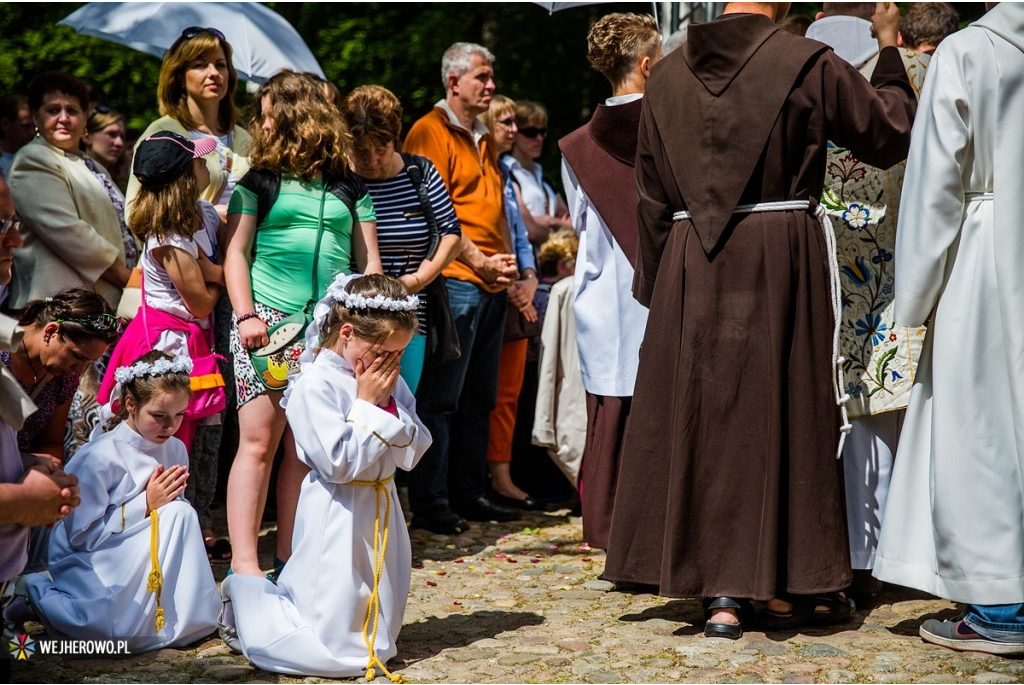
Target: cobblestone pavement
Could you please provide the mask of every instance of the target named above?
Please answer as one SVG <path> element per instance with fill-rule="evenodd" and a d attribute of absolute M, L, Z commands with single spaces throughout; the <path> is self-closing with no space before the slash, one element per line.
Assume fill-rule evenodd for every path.
<path fill-rule="evenodd" d="M 603 569 L 604 555 L 581 544 L 581 520 L 562 514 L 532 514 L 513 524 L 476 524 L 469 533 L 450 538 L 412 530 L 415 562 L 405 624 L 399 640 L 399 653 L 389 666 L 414 682 L 585 682 L 829 683 L 846 682 L 933 683 L 1007 683 L 1024 681 L 1024 661 L 951 651 L 923 643 L 916 633 L 922 618 L 954 616 L 954 604 L 902 589 L 886 589 L 847 624 L 828 629 L 766 633 L 753 628 L 737 641 L 703 638 L 700 602 L 612 591 L 610 583 L 597 579 Z M 84 683 L 325 682 L 316 678 L 296 679 L 256 670 L 214 637 L 182 650 L 168 650 L 120 660 L 37 658 L 14 665 L 13 682 L 80 682 Z M 260 544 L 268 554 L 273 548 L 272 529 Z M 28 624 L 32 633 L 42 630 L 37 624 Z M 227 569 L 217 566 L 218 580 Z"/>

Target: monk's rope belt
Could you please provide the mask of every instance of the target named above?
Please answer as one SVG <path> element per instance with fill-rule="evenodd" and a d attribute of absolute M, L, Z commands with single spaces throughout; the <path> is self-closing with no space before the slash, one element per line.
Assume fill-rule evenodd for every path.
<path fill-rule="evenodd" d="M 965 194 L 965 200 L 969 202 L 990 201 L 994 200 L 994 192 L 978 192 L 976 193 L 969 193 Z"/>
<path fill-rule="evenodd" d="M 373 682 L 376 676 L 375 668 L 379 668 L 383 674 L 394 683 L 408 682 L 399 674 L 392 674 L 380 660 L 376 654 L 375 645 L 380 615 L 379 585 L 383 574 L 388 540 L 391 510 L 391 498 L 387 486 L 394 479 L 392 475 L 384 479 L 372 481 L 354 480 L 346 484 L 354 486 L 375 488 L 375 509 L 373 563 L 373 586 L 363 627 L 363 636 L 369 655 L 366 673 L 366 682 Z M 381 503 L 383 499 L 384 505 L 383 523 L 381 519 Z"/>
<path fill-rule="evenodd" d="M 851 396 L 842 391 L 842 384 L 844 377 L 842 366 L 847 361 L 840 353 L 840 337 L 842 310 L 842 294 L 837 255 L 837 239 L 833 225 L 823 206 L 818 204 L 815 214 L 822 229 L 827 249 L 830 286 L 830 297 L 834 320 L 832 348 L 832 365 L 831 380 L 836 403 L 841 412 L 840 437 L 836 455 L 837 459 L 841 457 L 846 437 L 852 429 L 846 406 Z M 766 202 L 741 205 L 734 210 L 733 214 L 808 210 L 811 202 L 804 200 L 792 200 L 790 201 Z M 692 218 L 691 213 L 687 211 L 677 211 L 672 216 L 673 222 Z"/>
<path fill-rule="evenodd" d="M 158 557 L 159 545 L 159 515 L 155 509 L 150 512 L 151 526 L 150 546 L 151 556 L 151 570 L 148 578 L 147 591 L 155 593 L 157 606 L 155 621 L 155 628 L 158 633 L 164 626 L 164 612 L 161 602 L 163 579 Z"/>

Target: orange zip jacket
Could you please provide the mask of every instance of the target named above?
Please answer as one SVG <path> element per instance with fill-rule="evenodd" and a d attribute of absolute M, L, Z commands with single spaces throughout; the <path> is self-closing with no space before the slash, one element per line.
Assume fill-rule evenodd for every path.
<path fill-rule="evenodd" d="M 437 106 L 413 124 L 405 140 L 404 151 L 425 156 L 433 162 L 447 187 L 463 232 L 483 254 L 488 255 L 509 251 L 503 233 L 503 182 L 493 142 L 489 134 L 482 136 L 478 147 L 469 131 L 453 123 L 444 107 Z M 504 287 L 488 285 L 465 263 L 456 260 L 444 270 L 444 276 L 474 283 L 489 292 L 500 292 Z"/>

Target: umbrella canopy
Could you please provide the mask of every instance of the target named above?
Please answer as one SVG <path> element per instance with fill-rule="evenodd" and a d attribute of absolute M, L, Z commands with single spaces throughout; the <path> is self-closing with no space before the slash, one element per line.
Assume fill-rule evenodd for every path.
<path fill-rule="evenodd" d="M 244 80 L 262 82 L 282 69 L 313 72 L 323 78 L 323 71 L 303 40 L 291 25 L 277 13 L 258 3 L 233 2 L 90 2 L 57 23 L 69 26 L 79 33 L 120 44 L 161 58 L 185 28 L 195 26 L 216 28 L 224 34 L 233 51 L 233 63 L 239 77 Z"/>

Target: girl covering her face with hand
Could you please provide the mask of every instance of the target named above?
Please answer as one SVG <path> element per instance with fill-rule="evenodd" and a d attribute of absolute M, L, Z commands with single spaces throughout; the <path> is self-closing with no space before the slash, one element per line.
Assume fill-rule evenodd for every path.
<path fill-rule="evenodd" d="M 410 583 L 411 547 L 393 477 L 396 468 L 411 470 L 429 446 L 432 438 L 415 413 L 415 399 L 399 373 L 402 354 L 416 330 L 418 300 L 396 279 L 379 274 L 359 277 L 339 277 L 316 307 L 308 336 L 321 339 L 319 353 L 304 355 L 301 374 L 290 385 L 285 398 L 286 414 L 295 436 L 299 460 L 312 471 L 303 482 L 297 509 L 292 559 L 280 574 L 276 587 L 262 575 L 231 575 L 222 586 L 225 605 L 220 632 L 229 645 L 241 650 L 256 666 L 273 672 L 334 678 L 366 675 L 368 682 L 379 672 L 391 677 L 384 664 L 397 653 L 396 642 L 402 623 Z M 307 350 L 317 341 L 308 339 Z"/>
<path fill-rule="evenodd" d="M 119 390 L 115 416 L 108 422 L 107 432 L 88 442 L 69 464 L 67 472 L 78 477 L 83 503 L 56 525 L 50 542 L 49 573 L 27 576 L 28 599 L 47 628 L 76 639 L 127 639 L 131 653 L 185 645 L 210 633 L 215 626 L 219 604 L 216 585 L 206 557 L 197 515 L 183 495 L 188 475 L 188 459 L 183 443 L 173 436 L 183 420 L 190 397 L 190 360 L 153 350 L 117 371 Z"/>

